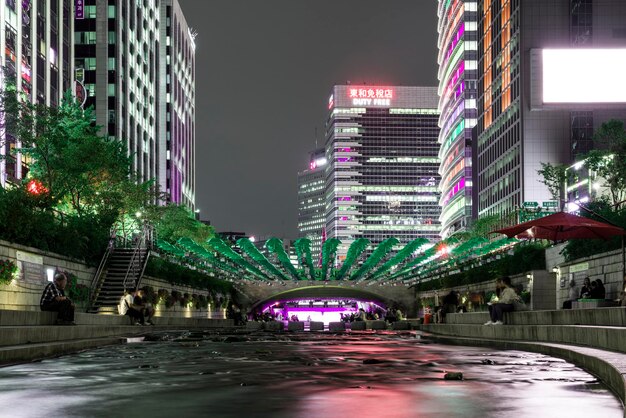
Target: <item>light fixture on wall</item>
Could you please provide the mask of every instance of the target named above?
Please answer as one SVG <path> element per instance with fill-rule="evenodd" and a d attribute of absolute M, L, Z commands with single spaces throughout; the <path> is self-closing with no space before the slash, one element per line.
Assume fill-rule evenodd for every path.
<path fill-rule="evenodd" d="M 55 270 L 54 268 L 47 268 L 46 270 L 46 274 L 47 280 L 48 282 L 52 282 L 54 280 Z"/>

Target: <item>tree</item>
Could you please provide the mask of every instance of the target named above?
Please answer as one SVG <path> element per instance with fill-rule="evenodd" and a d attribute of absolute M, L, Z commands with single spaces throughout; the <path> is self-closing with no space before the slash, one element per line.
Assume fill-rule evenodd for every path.
<path fill-rule="evenodd" d="M 146 213 L 146 219 L 155 226 L 156 232 L 158 238 L 169 242 L 174 242 L 183 237 L 188 237 L 200 244 L 204 244 L 209 239 L 215 235 L 212 227 L 204 224 L 196 220 L 191 212 L 186 207 L 174 204 L 170 204 L 165 206 L 153 206 L 149 208 Z"/>
<path fill-rule="evenodd" d="M 536 171 L 542 178 L 541 182 L 546 185 L 553 199 L 558 202 L 563 202 L 565 199 L 565 192 L 564 187 L 566 179 L 566 166 L 561 164 L 553 165 L 549 163 L 541 163 L 542 169 Z"/>
<path fill-rule="evenodd" d="M 593 150 L 585 156 L 585 165 L 588 169 L 593 171 L 604 181 L 604 185 L 609 191 L 611 203 L 615 210 L 619 210 L 626 207 L 626 132 L 624 128 L 624 122 L 617 120 L 611 120 L 602 124 L 600 128 L 594 135 L 594 139 L 598 144 L 600 149 Z"/>
<path fill-rule="evenodd" d="M 92 109 L 83 110 L 68 91 L 59 107 L 52 107 L 32 103 L 22 96 L 10 86 L 4 90 L 2 99 L 4 111 L 12 112 L 7 117 L 6 128 L 21 141 L 21 146 L 13 150 L 23 154 L 29 162 L 27 180 L 37 180 L 40 190 L 45 192 L 50 204 L 66 214 L 73 212 L 80 216 L 102 212 L 115 213 L 120 210 L 120 204 L 122 195 L 129 185 L 130 161 L 123 142 L 98 135 L 100 127 L 93 123 L 94 117 Z"/>

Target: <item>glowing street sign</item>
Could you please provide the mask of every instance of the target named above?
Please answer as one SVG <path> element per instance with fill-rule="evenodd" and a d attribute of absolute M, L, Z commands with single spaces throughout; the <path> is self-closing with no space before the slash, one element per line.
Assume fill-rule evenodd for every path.
<path fill-rule="evenodd" d="M 351 99 L 354 106 L 391 106 L 391 101 L 394 97 L 394 90 L 389 88 L 373 87 L 350 87 L 348 90 L 348 97 Z"/>

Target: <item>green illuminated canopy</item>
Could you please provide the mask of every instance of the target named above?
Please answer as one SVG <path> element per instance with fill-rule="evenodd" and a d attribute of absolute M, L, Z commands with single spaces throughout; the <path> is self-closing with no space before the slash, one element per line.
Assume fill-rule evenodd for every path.
<path fill-rule="evenodd" d="M 292 257 L 280 239 L 274 237 L 266 241 L 264 246 L 259 246 L 245 238 L 238 240 L 234 246 L 217 237 L 212 238 L 203 245 L 186 236 L 173 244 L 162 240 L 157 241 L 157 248 L 160 252 L 189 264 L 198 265 L 229 280 L 272 281 L 343 281 L 387 284 L 400 283 L 409 284 L 430 279 L 457 269 L 462 265 L 471 267 L 473 262 L 493 259 L 494 254 L 505 251 L 517 244 L 519 240 L 506 238 L 490 241 L 483 237 L 471 237 L 465 238 L 453 237 L 433 245 L 423 238 L 416 239 L 402 246 L 397 238 L 391 237 L 379 243 L 372 250 L 370 240 L 363 238 L 355 239 L 349 246 L 343 262 L 336 255 L 341 242 L 333 237 L 323 243 L 319 267 L 314 266 L 311 253 L 311 241 L 306 238 L 295 240 Z"/>

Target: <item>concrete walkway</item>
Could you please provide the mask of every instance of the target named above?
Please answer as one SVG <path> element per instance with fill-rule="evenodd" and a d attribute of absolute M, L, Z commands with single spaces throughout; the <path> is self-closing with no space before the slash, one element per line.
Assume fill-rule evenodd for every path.
<path fill-rule="evenodd" d="M 0 365 L 36 360 L 48 357 L 61 355 L 110 344 L 118 344 L 126 342 L 127 338 L 156 330 L 176 330 L 230 328 L 234 327 L 233 320 L 221 319 L 167 317 L 155 318 L 156 326 L 139 326 L 131 325 L 128 317 L 116 315 L 101 315 L 81 313 L 75 313 L 76 326 L 55 326 L 56 313 L 47 312 L 0 310 Z"/>
<path fill-rule="evenodd" d="M 425 337 L 441 343 L 463 345 L 486 346 L 499 348 L 537 352 L 561 358 L 575 364 L 598 377 L 616 394 L 624 405 L 626 400 L 626 308 L 600 308 L 570 311 L 537 311 L 515 312 L 505 315 L 505 325 L 480 325 L 489 320 L 488 312 L 453 314 L 448 315 L 446 324 L 430 324 L 421 326 Z"/>

